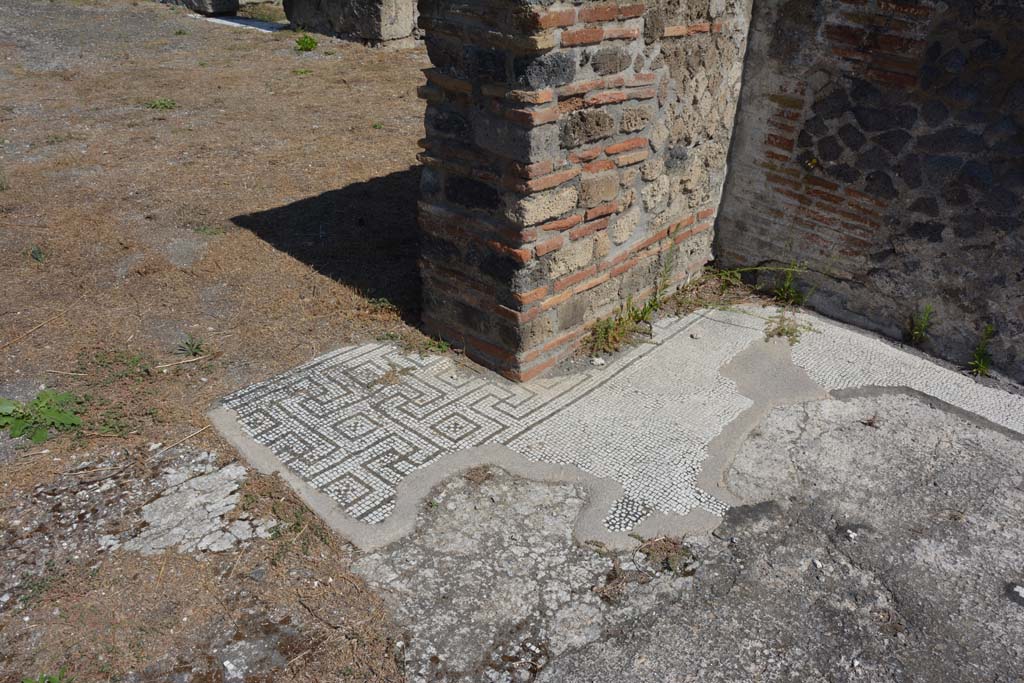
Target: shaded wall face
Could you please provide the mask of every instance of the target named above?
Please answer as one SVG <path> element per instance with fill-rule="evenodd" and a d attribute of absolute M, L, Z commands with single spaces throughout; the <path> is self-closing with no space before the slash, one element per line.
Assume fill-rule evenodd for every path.
<path fill-rule="evenodd" d="M 875 0 L 759 0 L 755 5 L 729 173 L 717 223 L 716 256 L 726 266 L 795 262 L 808 268 L 804 284 L 814 288 L 809 304 L 827 314 L 899 337 L 915 310 L 929 304 L 936 310 L 926 349 L 958 362 L 967 361 L 986 323 L 999 329 L 992 346 L 996 367 L 1024 380 L 1024 15 L 1024 4 L 1015 1 L 934 3 Z"/>

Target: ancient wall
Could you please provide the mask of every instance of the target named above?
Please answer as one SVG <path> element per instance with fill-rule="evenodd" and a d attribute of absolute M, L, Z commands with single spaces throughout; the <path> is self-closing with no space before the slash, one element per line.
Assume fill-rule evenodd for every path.
<path fill-rule="evenodd" d="M 999 328 L 992 346 L 996 366 L 1024 381 L 1024 40 L 1024 3 L 1013 1 L 758 0 L 755 9 L 728 179 L 717 225 L 716 256 L 724 266 L 797 263 L 811 270 L 802 278 L 805 289 L 813 289 L 810 305 L 832 316 L 899 338 L 914 311 L 931 304 L 937 312 L 925 349 L 961 363 L 967 360 L 986 323 Z"/>
<path fill-rule="evenodd" d="M 659 282 L 675 284 L 693 275 L 709 259 L 714 217 L 724 179 L 726 154 L 740 82 L 750 0 L 656 0 L 646 3 L 533 3 L 522 0 L 420 0 L 420 22 L 433 66 L 420 93 L 427 102 L 420 215 L 423 238 L 424 324 L 428 330 L 464 348 L 470 357 L 518 381 L 538 375 L 574 349 L 591 324 L 632 298 L 640 304 Z"/>

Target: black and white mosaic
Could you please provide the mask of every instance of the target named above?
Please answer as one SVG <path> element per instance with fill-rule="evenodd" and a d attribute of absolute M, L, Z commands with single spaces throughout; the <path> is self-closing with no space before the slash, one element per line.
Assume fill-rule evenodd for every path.
<path fill-rule="evenodd" d="M 640 345 L 606 367 L 588 367 L 587 372 L 517 384 L 461 367 L 451 357 L 407 355 L 387 344 L 369 344 L 331 352 L 287 373 L 229 396 L 222 403 L 236 412 L 241 427 L 305 482 L 335 500 L 348 515 L 368 524 L 384 521 L 394 507 L 397 486 L 404 478 L 446 454 L 486 444 L 503 444 L 535 461 L 576 466 L 589 473 L 618 481 L 625 491 L 604 520 L 613 532 L 631 529 L 653 511 L 683 514 L 698 508 L 721 516 L 727 505 L 696 484 L 711 441 L 751 403 L 719 369 L 764 333 L 765 310 L 698 311 L 685 319 L 666 319 L 654 325 L 653 343 Z M 827 390 L 870 385 L 911 387 L 1024 433 L 1024 398 L 991 389 L 869 336 L 808 316 L 812 328 L 793 349 L 793 360 Z"/>
<path fill-rule="evenodd" d="M 725 505 L 694 485 L 708 440 L 750 403 L 726 380 L 717 376 L 717 368 L 750 341 L 710 345 L 682 336 L 692 352 L 702 353 L 716 347 L 710 358 L 698 367 L 680 360 L 667 342 L 700 321 L 694 318 L 663 322 L 656 327 L 653 344 L 638 347 L 609 367 L 521 384 L 465 370 L 448 357 L 407 355 L 387 344 L 369 344 L 328 353 L 296 369 L 227 397 L 222 403 L 236 412 L 242 428 L 256 441 L 268 447 L 284 465 L 360 521 L 372 523 L 383 521 L 394 507 L 395 488 L 403 478 L 447 453 L 490 443 L 505 444 L 535 460 L 576 466 L 600 477 L 612 477 L 623 484 L 628 501 L 618 506 L 608 524 L 621 529 L 630 528 L 653 508 L 684 513 L 697 505 L 719 514 Z"/>

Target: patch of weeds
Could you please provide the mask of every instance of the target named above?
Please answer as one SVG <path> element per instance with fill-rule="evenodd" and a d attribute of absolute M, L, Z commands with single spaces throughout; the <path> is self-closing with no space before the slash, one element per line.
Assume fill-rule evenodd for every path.
<path fill-rule="evenodd" d="M 181 36 L 188 35 L 188 31 L 184 29 L 177 29 L 174 33 L 174 35 L 179 36 Z"/>
<path fill-rule="evenodd" d="M 313 70 L 304 68 L 294 69 L 291 72 L 295 75 L 299 76 L 303 76 L 311 74 Z"/>
<path fill-rule="evenodd" d="M 450 351 L 451 347 L 450 343 L 440 338 L 430 338 L 425 341 L 422 346 L 423 350 L 430 353 L 436 353 L 441 354 Z"/>
<path fill-rule="evenodd" d="M 156 98 L 146 103 L 146 108 L 161 111 L 167 111 L 175 109 L 178 106 L 174 100 L 167 98 Z"/>
<path fill-rule="evenodd" d="M 665 304 L 671 284 L 671 277 L 675 261 L 675 249 L 670 249 L 666 254 L 651 296 L 642 306 L 636 306 L 633 302 L 632 297 L 628 297 L 626 303 L 613 316 L 600 320 L 595 324 L 582 344 L 584 350 L 592 356 L 617 352 L 624 346 L 633 342 L 641 333 L 650 333 L 650 322 L 656 312 Z"/>
<path fill-rule="evenodd" d="M 765 335 L 766 341 L 777 337 L 786 339 L 791 346 L 799 342 L 801 335 L 805 332 L 812 331 L 813 327 L 808 324 L 803 324 L 799 322 L 794 312 L 784 308 L 767 320 L 765 328 Z"/>
<path fill-rule="evenodd" d="M 22 592 L 19 598 L 19 603 L 23 606 L 30 605 L 41 597 L 59 582 L 62 577 L 61 573 L 55 570 L 53 560 L 49 560 L 44 564 L 45 573 L 39 575 L 23 574 L 19 586 Z"/>
<path fill-rule="evenodd" d="M 311 542 L 315 540 L 324 545 L 330 545 L 330 536 L 322 524 L 306 507 L 289 500 L 275 501 L 271 507 L 271 512 L 279 522 L 271 530 L 271 540 L 288 541 L 279 546 L 271 559 L 272 564 L 278 564 L 286 553 L 297 544 L 303 554 L 308 555 L 311 549 Z"/>
<path fill-rule="evenodd" d="M 95 420 L 95 428 L 98 433 L 103 435 L 124 436 L 128 435 L 135 429 L 135 425 L 131 422 L 121 407 L 114 407 L 103 411 L 99 417 Z"/>
<path fill-rule="evenodd" d="M 653 297 L 641 307 L 637 307 L 629 296 L 625 305 L 618 310 L 612 317 L 600 320 L 593 326 L 590 333 L 583 343 L 584 349 L 591 355 L 608 354 L 616 352 L 635 340 L 644 330 L 657 308 L 657 304 Z"/>
<path fill-rule="evenodd" d="M 377 312 L 398 313 L 398 309 L 396 305 L 386 298 L 380 297 L 367 299 L 369 306 Z"/>
<path fill-rule="evenodd" d="M 91 365 L 104 370 L 104 378 L 98 383 L 102 386 L 111 384 L 119 380 L 128 378 L 137 380 L 146 378 L 152 375 L 152 363 L 141 354 L 120 350 L 118 351 L 100 351 L 95 353 L 91 359 L 80 355 L 78 363 L 78 371 L 86 373 Z"/>
<path fill-rule="evenodd" d="M 336 54 L 336 52 L 332 50 L 325 50 L 321 53 L 326 56 L 332 56 Z"/>
<path fill-rule="evenodd" d="M 395 332 L 389 331 L 381 334 L 376 337 L 376 341 L 397 341 L 401 339 L 401 335 Z"/>
<path fill-rule="evenodd" d="M 175 350 L 175 354 L 189 357 L 197 357 L 205 355 L 206 351 L 203 340 L 195 337 L 190 334 L 182 341 L 178 344 Z"/>
<path fill-rule="evenodd" d="M 295 39 L 295 50 L 301 52 L 309 52 L 315 50 L 318 45 L 317 40 L 308 34 L 304 34 Z"/>
<path fill-rule="evenodd" d="M 0 430 L 6 429 L 12 438 L 27 436 L 34 443 L 42 443 L 50 437 L 51 430 L 62 432 L 71 431 L 81 426 L 82 421 L 79 415 L 82 409 L 83 399 L 69 392 L 59 392 L 52 390 L 43 390 L 29 403 L 23 403 L 9 399 L 0 398 Z"/>
<path fill-rule="evenodd" d="M 798 289 L 795 283 L 795 278 L 796 274 L 799 270 L 795 264 L 783 270 L 784 273 L 781 281 L 773 291 L 774 298 L 781 303 L 790 306 L 798 306 L 803 305 L 806 301 L 807 295 Z"/>
<path fill-rule="evenodd" d="M 384 124 L 380 122 L 374 122 L 371 127 L 374 129 L 379 130 L 384 128 Z"/>
<path fill-rule="evenodd" d="M 61 668 L 56 675 L 46 674 L 41 674 L 35 678 L 31 678 L 27 677 L 22 679 L 22 683 L 72 683 L 75 681 L 74 677 L 68 677 L 66 668 Z"/>
<path fill-rule="evenodd" d="M 225 231 L 221 227 L 206 225 L 202 225 L 192 228 L 195 233 L 207 236 L 216 236 L 223 235 Z"/>
<path fill-rule="evenodd" d="M 917 312 L 911 315 L 908 329 L 905 336 L 907 342 L 916 347 L 922 345 L 928 338 L 928 331 L 932 323 L 934 308 L 930 305 L 926 304 Z"/>
<path fill-rule="evenodd" d="M 37 245 L 33 245 L 29 253 L 30 257 L 35 261 L 39 263 L 43 263 L 46 258 L 44 251 Z"/>
<path fill-rule="evenodd" d="M 970 373 L 978 377 L 986 377 L 990 374 L 992 359 L 989 346 L 992 339 L 998 330 L 991 324 L 986 324 L 982 332 L 981 337 L 973 352 L 972 358 L 969 362 Z"/>
<path fill-rule="evenodd" d="M 428 509 L 433 510 L 439 508 L 439 503 L 433 499 L 429 499 L 425 504 Z"/>
<path fill-rule="evenodd" d="M 199 67 L 205 67 L 209 65 L 208 62 L 203 61 L 199 61 L 198 64 Z"/>
<path fill-rule="evenodd" d="M 0 164 L 0 191 L 4 191 L 9 190 L 10 186 L 2 164 Z"/>

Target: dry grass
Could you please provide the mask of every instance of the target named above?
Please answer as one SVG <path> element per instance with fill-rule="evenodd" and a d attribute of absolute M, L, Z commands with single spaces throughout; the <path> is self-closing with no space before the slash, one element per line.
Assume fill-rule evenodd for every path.
<path fill-rule="evenodd" d="M 269 34 L 214 25 L 156 3 L 109 0 L 58 1 L 0 8 L 0 135 L 7 189 L 0 193 L 0 270 L 5 274 L 0 309 L 0 397 L 46 385 L 90 396 L 84 431 L 0 459 L 0 509 L 6 494 L 50 481 L 90 451 L 120 449 L 144 452 L 148 442 L 172 443 L 206 426 L 205 412 L 219 397 L 339 346 L 383 337 L 422 349 L 428 341 L 414 328 L 420 288 L 415 273 L 416 140 L 422 135 L 422 106 L 414 94 L 428 60 L 422 50 L 384 52 L 321 37 L 316 53 L 296 54 L 291 31 Z M 301 627 L 303 649 L 279 680 L 396 680 L 390 633 L 380 603 L 347 571 L 349 550 L 311 520 L 224 562 L 171 555 L 145 559 L 125 554 L 72 568 L 46 585 L 28 620 L 0 617 L 0 657 L 4 680 L 70 664 L 79 680 L 107 680 L 202 639 L 220 623 L 236 624 L 247 605 L 288 617 Z M 204 340 L 202 361 L 157 368 L 182 359 L 174 349 L 188 335 Z M 249 503 L 273 500 L 285 516 L 303 507 L 282 489 L 249 495 Z M 230 447 L 208 428 L 188 442 L 232 457 Z M 239 599 L 240 577 L 260 565 L 269 567 L 266 577 Z M 150 110 L 145 103 L 161 98 L 175 101 L 174 109 Z M 288 573 L 300 568 L 320 583 L 297 582 Z M 46 259 L 30 257 L 37 246 Z"/>
<path fill-rule="evenodd" d="M 6 248 L 0 255 L 6 285 L 0 305 L 0 344 L 14 340 L 44 320 L 55 319 L 2 350 L 1 375 L 90 394 L 129 416 L 125 442 L 167 441 L 203 424 L 203 413 L 219 396 L 344 344 L 387 336 L 420 346 L 424 339 L 407 321 L 416 321 L 419 293 L 415 275 L 415 141 L 421 134 L 422 107 L 413 94 L 426 58 L 420 51 L 385 53 L 346 43 L 333 44 L 334 57 L 297 55 L 285 36 L 215 26 L 149 3 L 125 8 L 113 0 L 89 5 L 147 27 L 118 53 L 119 36 L 109 36 L 78 63 L 44 71 L 30 69 L 33 57 L 0 42 L 0 58 L 12 57 L 0 127 L 23 149 L 4 160 L 12 188 L 0 195 L 0 229 Z M 176 360 L 174 347 L 189 334 L 202 339 L 213 356 L 205 361 L 127 377 L 111 377 L 110 358 L 134 358 L 149 367 Z M 155 112 L 142 105 L 159 96 L 176 101 L 175 110 Z M 36 245 L 47 255 L 43 264 L 27 256 Z M 53 31 L 75 31 L 69 16 Z M 311 72 L 300 78 L 292 73 L 299 65 Z M 207 433 L 205 445 L 224 447 Z M 85 17 L 77 31 L 92 33 Z"/>

